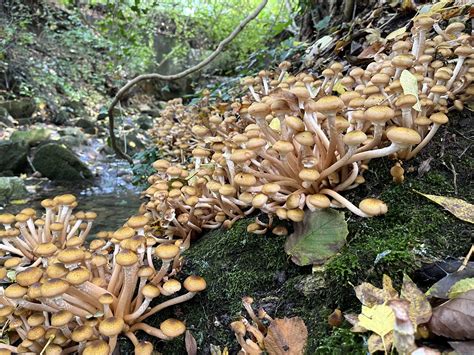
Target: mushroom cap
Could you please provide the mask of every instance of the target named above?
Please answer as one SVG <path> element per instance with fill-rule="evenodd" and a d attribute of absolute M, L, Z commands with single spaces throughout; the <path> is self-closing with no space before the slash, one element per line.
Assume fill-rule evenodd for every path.
<path fill-rule="evenodd" d="M 154 298 L 159 296 L 160 295 L 160 291 L 159 288 L 154 285 L 150 284 L 147 284 L 143 287 L 142 292 L 143 296 L 147 298 Z"/>
<path fill-rule="evenodd" d="M 299 209 L 289 209 L 287 212 L 287 218 L 295 222 L 299 222 L 303 221 L 304 217 L 304 211 L 298 208 Z"/>
<path fill-rule="evenodd" d="M 284 236 L 288 234 L 288 232 L 287 228 L 281 225 L 277 226 L 272 229 L 272 233 L 278 236 Z"/>
<path fill-rule="evenodd" d="M 123 240 L 128 239 L 134 236 L 135 235 L 135 231 L 133 228 L 126 226 L 127 227 L 122 227 L 117 230 L 114 232 L 113 233 L 112 237 L 120 241 Z"/>
<path fill-rule="evenodd" d="M 355 147 L 361 144 L 367 140 L 367 135 L 363 132 L 359 130 L 353 130 L 353 131 L 346 133 L 343 138 L 343 141 L 346 145 L 351 146 L 355 146 Z"/>
<path fill-rule="evenodd" d="M 268 200 L 268 196 L 266 194 L 262 193 L 259 193 L 255 195 L 252 200 L 252 206 L 256 208 L 262 208 L 266 204 Z"/>
<path fill-rule="evenodd" d="M 207 286 L 205 279 L 200 276 L 196 275 L 191 275 L 187 277 L 183 283 L 184 287 L 190 292 L 199 292 L 204 290 Z"/>
<path fill-rule="evenodd" d="M 295 131 L 300 132 L 305 130 L 305 125 L 303 121 L 299 118 L 294 116 L 288 116 L 285 118 L 285 122 L 287 125 L 289 127 Z"/>
<path fill-rule="evenodd" d="M 154 270 L 153 268 L 149 266 L 143 265 L 138 269 L 138 273 L 136 274 L 140 277 L 144 277 L 147 278 L 153 275 L 154 274 Z"/>
<path fill-rule="evenodd" d="M 305 168 L 301 169 L 298 175 L 300 179 L 304 180 L 305 181 L 316 181 L 319 177 L 320 175 L 318 170 L 316 169 L 308 168 Z"/>
<path fill-rule="evenodd" d="M 111 337 L 115 336 L 121 333 L 123 328 L 125 324 L 122 318 L 113 317 L 109 317 L 100 322 L 99 327 L 99 331 L 102 335 L 106 336 Z"/>
<path fill-rule="evenodd" d="M 317 208 L 329 208 L 330 206 L 330 200 L 326 195 L 322 194 L 311 194 L 313 195 L 308 195 L 306 198 L 306 203 L 311 205 Z"/>
<path fill-rule="evenodd" d="M 170 166 L 171 165 L 170 162 L 164 159 L 160 159 L 153 162 L 152 166 L 155 170 L 163 172 L 167 170 Z"/>
<path fill-rule="evenodd" d="M 30 315 L 27 319 L 27 324 L 31 327 L 35 327 L 44 324 L 45 318 L 43 314 L 38 312 Z"/>
<path fill-rule="evenodd" d="M 174 258 L 180 252 L 180 248 L 177 246 L 173 244 L 161 244 L 155 248 L 155 255 L 161 259 L 165 260 L 169 260 Z"/>
<path fill-rule="evenodd" d="M 24 286 L 29 286 L 39 281 L 43 275 L 43 271 L 38 267 L 30 267 L 16 274 L 16 281 L 19 285 Z"/>
<path fill-rule="evenodd" d="M 302 131 L 304 132 L 300 132 L 295 135 L 294 138 L 298 143 L 304 146 L 312 146 L 314 143 L 314 139 L 313 134 L 309 131 Z"/>
<path fill-rule="evenodd" d="M 254 186 L 257 182 L 257 181 L 254 175 L 247 173 L 241 173 L 243 172 L 236 174 L 234 178 L 234 181 L 237 185 L 251 187 L 249 186 Z"/>
<path fill-rule="evenodd" d="M 266 195 L 270 196 L 280 191 L 281 187 L 279 184 L 275 183 L 267 183 L 262 186 L 262 193 L 266 194 Z"/>
<path fill-rule="evenodd" d="M 237 191 L 235 187 L 232 185 L 228 184 L 224 184 L 223 186 L 222 184 L 218 190 L 219 194 L 223 195 L 224 196 L 233 196 L 235 195 Z"/>
<path fill-rule="evenodd" d="M 41 201 L 41 206 L 46 209 L 52 208 L 56 206 L 56 202 L 52 199 L 45 199 Z"/>
<path fill-rule="evenodd" d="M 61 354 L 63 350 L 60 345 L 52 343 L 51 345 L 50 343 L 46 349 L 45 348 L 44 355 L 61 355 Z M 45 333 L 45 337 L 47 340 L 48 336 L 47 338 Z"/>
<path fill-rule="evenodd" d="M 387 136 L 390 141 L 397 144 L 404 145 L 413 145 L 421 143 L 421 137 L 419 133 L 412 129 L 404 127 L 394 127 L 387 132 Z"/>
<path fill-rule="evenodd" d="M 263 118 L 269 114 L 271 113 L 271 109 L 270 105 L 267 104 L 262 102 L 253 102 L 248 109 L 248 113 L 252 116 L 259 118 Z"/>
<path fill-rule="evenodd" d="M 122 249 L 116 256 L 116 263 L 122 266 L 128 267 L 133 265 L 137 263 L 138 262 L 138 258 L 137 254 L 130 250 L 124 249 Z"/>
<path fill-rule="evenodd" d="M 243 336 L 246 334 L 246 328 L 245 324 L 241 321 L 235 321 L 230 324 L 231 328 L 236 335 Z"/>
<path fill-rule="evenodd" d="M 460 46 L 458 46 L 454 51 L 455 54 L 460 57 L 467 57 L 473 54 L 474 52 L 474 48 L 470 46 L 464 45 Z"/>
<path fill-rule="evenodd" d="M 33 341 L 35 341 L 41 339 L 44 335 L 45 334 L 45 330 L 43 326 L 38 326 L 30 329 L 27 333 L 27 339 Z"/>
<path fill-rule="evenodd" d="M 87 325 L 82 325 L 80 326 L 75 328 L 72 333 L 71 335 L 71 339 L 76 342 L 83 342 L 89 340 L 93 335 L 93 329 L 91 326 Z"/>
<path fill-rule="evenodd" d="M 363 200 L 362 200 L 359 205 L 359 209 L 365 213 L 371 216 L 375 216 L 382 215 L 386 213 L 387 213 L 388 209 L 387 205 L 382 201 L 378 199 L 372 198 L 367 198 Z"/>
<path fill-rule="evenodd" d="M 152 355 L 154 349 L 152 343 L 145 341 L 140 341 L 135 347 L 134 352 L 135 350 L 135 355 Z"/>
<path fill-rule="evenodd" d="M 103 340 L 94 340 L 96 341 L 88 342 L 82 354 L 83 355 L 108 355 L 110 351 L 110 348 L 107 342 Z"/>
<path fill-rule="evenodd" d="M 278 152 L 284 154 L 286 154 L 293 151 L 294 149 L 294 148 L 293 144 L 287 141 L 281 140 L 279 140 L 275 142 L 272 147 Z"/>
<path fill-rule="evenodd" d="M 414 62 L 414 59 L 412 55 L 405 54 L 401 54 L 396 56 L 392 59 L 392 63 L 395 67 L 400 68 L 408 68 L 412 66 Z"/>
<path fill-rule="evenodd" d="M 58 205 L 62 205 L 69 206 L 73 204 L 76 200 L 76 198 L 74 195 L 70 194 L 63 194 L 65 195 L 60 195 L 55 197 L 54 200 Z"/>
<path fill-rule="evenodd" d="M 84 260 L 85 256 L 85 251 L 79 248 L 67 248 L 63 250 L 62 250 L 58 253 L 57 257 L 59 261 L 65 263 L 65 264 L 74 263 Z"/>
<path fill-rule="evenodd" d="M 134 229 L 138 229 L 142 228 L 149 222 L 149 218 L 147 216 L 141 215 L 135 215 L 137 216 L 133 216 L 128 219 L 127 224 L 130 227 Z"/>
<path fill-rule="evenodd" d="M 66 276 L 69 271 L 70 270 L 66 268 L 63 263 L 50 263 L 46 269 L 46 273 L 48 277 L 53 278 L 61 278 L 65 276 Z"/>
<path fill-rule="evenodd" d="M 173 294 L 181 290 L 181 284 L 178 280 L 174 279 L 168 279 L 162 286 L 163 290 L 167 292 L 165 293 L 172 294 Z"/>
<path fill-rule="evenodd" d="M 99 298 L 99 302 L 103 305 L 108 305 L 113 303 L 114 299 L 114 297 L 109 293 L 103 293 Z"/>
<path fill-rule="evenodd" d="M 163 333 L 164 334 L 169 337 L 176 337 L 181 335 L 185 332 L 186 328 L 185 324 L 182 322 L 178 320 L 173 318 L 169 318 L 160 324 L 160 329 Z"/>
<path fill-rule="evenodd" d="M 438 112 L 433 114 L 428 118 L 434 123 L 440 125 L 448 123 L 448 119 L 447 115 L 441 112 Z"/>
<path fill-rule="evenodd" d="M 58 296 L 66 292 L 69 287 L 69 283 L 64 280 L 55 278 L 57 279 L 50 279 L 45 282 L 41 285 L 41 293 L 42 297 L 50 298 Z"/>
<path fill-rule="evenodd" d="M 9 225 L 14 223 L 16 220 L 15 221 L 15 217 L 13 214 L 5 213 L 4 214 L 0 214 L 0 224 L 5 224 Z"/>
<path fill-rule="evenodd" d="M 90 279 L 91 275 L 90 271 L 87 268 L 83 267 L 79 267 L 72 270 L 66 275 L 66 281 L 73 285 L 78 285 L 82 284 Z"/>
<path fill-rule="evenodd" d="M 28 289 L 25 287 L 21 286 L 15 283 L 10 285 L 5 289 L 4 294 L 7 298 L 16 299 L 21 298 L 26 294 Z"/>
<path fill-rule="evenodd" d="M 317 111 L 324 113 L 332 113 L 340 110 L 344 107 L 344 103 L 339 97 L 335 96 L 325 96 L 317 101 L 316 103 L 316 107 Z"/>
<path fill-rule="evenodd" d="M 0 317 L 6 317 L 13 313 L 14 309 L 15 310 L 13 306 L 0 305 Z"/>
<path fill-rule="evenodd" d="M 393 118 L 395 114 L 394 110 L 388 106 L 384 105 L 375 105 L 377 106 L 372 106 L 367 109 L 364 114 L 365 119 L 366 119 L 372 122 L 380 123 L 384 123 L 389 120 Z M 416 97 L 415 99 L 415 104 L 416 102 Z"/>
<path fill-rule="evenodd" d="M 26 223 L 27 220 L 31 218 L 31 217 L 25 214 L 22 213 L 18 213 L 20 214 L 15 215 L 15 220 L 20 223 Z"/>
<path fill-rule="evenodd" d="M 429 16 L 427 15 L 420 15 L 416 17 L 414 21 L 415 22 L 415 26 L 425 30 L 430 30 L 434 24 L 435 22 L 435 20 Z"/>

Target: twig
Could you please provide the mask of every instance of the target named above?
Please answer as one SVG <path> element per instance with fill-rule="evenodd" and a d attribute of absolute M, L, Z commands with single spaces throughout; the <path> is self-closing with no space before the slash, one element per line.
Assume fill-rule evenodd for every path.
<path fill-rule="evenodd" d="M 179 73 L 171 75 L 162 75 L 157 73 L 145 74 L 137 76 L 126 84 L 118 91 L 108 109 L 110 142 L 111 146 L 119 157 L 132 163 L 132 158 L 121 150 L 117 145 L 114 130 L 114 120 L 113 109 L 123 96 L 134 86 L 140 82 L 146 80 L 154 79 L 168 81 L 177 80 L 201 69 L 217 57 L 222 51 L 225 46 L 229 43 L 243 30 L 245 26 L 259 14 L 267 4 L 268 0 L 262 0 L 258 7 L 243 20 L 230 34 L 230 35 L 220 42 L 216 49 L 206 58 L 198 64 Z"/>

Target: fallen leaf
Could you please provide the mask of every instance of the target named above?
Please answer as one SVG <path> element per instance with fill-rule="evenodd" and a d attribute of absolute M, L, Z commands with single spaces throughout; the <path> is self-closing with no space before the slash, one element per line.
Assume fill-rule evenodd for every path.
<path fill-rule="evenodd" d="M 393 335 L 393 345 L 397 350 L 399 354 L 409 354 L 417 348 L 415 341 L 415 327 L 410 318 L 410 301 L 403 299 L 396 299 L 389 302 L 389 306 L 390 306 L 395 315 L 395 325 Z"/>
<path fill-rule="evenodd" d="M 383 304 L 392 299 L 398 297 L 398 292 L 394 289 L 392 285 L 392 281 L 388 275 L 383 275 L 383 289 L 378 288 L 369 283 L 364 282 L 354 288 L 357 297 L 364 306 L 371 307 Z"/>
<path fill-rule="evenodd" d="M 367 329 L 363 328 L 364 327 L 359 326 L 359 319 L 357 314 L 351 313 L 349 314 L 344 314 L 344 318 L 353 326 L 351 329 L 352 332 L 358 333 L 362 333 L 367 332 Z"/>
<path fill-rule="evenodd" d="M 415 283 L 407 276 L 409 275 L 404 274 L 401 292 L 401 298 L 402 298 L 410 302 L 409 307 L 409 314 L 415 328 L 420 324 L 427 323 L 430 319 L 432 314 L 432 310 L 431 306 L 426 297 L 421 290 L 419 290 Z"/>
<path fill-rule="evenodd" d="M 399 36 L 403 35 L 407 30 L 406 26 L 404 27 L 403 27 L 391 32 L 388 36 L 387 34 L 386 40 L 390 40 L 394 39 Z"/>
<path fill-rule="evenodd" d="M 264 340 L 265 348 L 270 355 L 300 355 L 304 353 L 304 349 L 306 345 L 308 333 L 303 320 L 297 316 L 292 318 L 276 319 L 272 321 L 267 331 L 267 335 Z"/>
<path fill-rule="evenodd" d="M 395 316 L 392 310 L 389 306 L 385 305 L 377 305 L 370 307 L 362 306 L 362 311 L 358 318 L 359 318 L 359 325 L 377 334 L 382 337 L 393 331 L 395 324 Z"/>
<path fill-rule="evenodd" d="M 474 278 L 468 278 L 461 280 L 454 284 L 451 289 L 450 289 L 448 294 L 449 298 L 454 298 L 459 296 L 466 292 L 474 289 Z"/>
<path fill-rule="evenodd" d="M 376 334 L 371 334 L 368 339 L 367 341 L 368 349 L 371 354 L 376 352 L 379 351 L 384 351 L 387 355 L 392 346 L 393 340 L 393 332 L 390 332 L 382 338 L 382 337 Z"/>
<path fill-rule="evenodd" d="M 271 129 L 273 129 L 275 131 L 280 133 L 281 131 L 281 126 L 280 121 L 277 117 L 273 118 L 269 125 Z"/>
<path fill-rule="evenodd" d="M 384 48 L 385 48 L 381 42 L 377 42 L 365 48 L 357 57 L 357 58 L 362 59 L 374 58 L 376 54 L 380 53 Z"/>
<path fill-rule="evenodd" d="M 328 317 L 328 324 L 332 327 L 339 327 L 342 323 L 343 319 L 342 317 L 342 313 L 340 309 L 335 309 Z"/>
<path fill-rule="evenodd" d="M 301 266 L 313 264 L 322 264 L 328 259 L 336 254 L 345 243 L 348 232 L 347 224 L 344 218 L 344 213 L 330 209 L 326 209 L 309 213 L 305 213 L 304 221 L 296 224 L 294 233 L 287 238 L 285 245 L 285 250 L 287 254 L 291 255 L 293 262 Z"/>
<path fill-rule="evenodd" d="M 444 303 L 433 309 L 433 314 L 429 323 L 429 327 L 432 332 L 437 335 L 442 336 L 456 340 L 474 339 L 474 290 L 471 290 L 459 296 Z"/>
<path fill-rule="evenodd" d="M 386 299 L 385 300 L 387 301 L 391 299 L 399 297 L 398 296 L 398 292 L 393 288 L 393 284 L 391 279 L 388 275 L 384 274 L 382 284 L 383 282 L 383 290 L 386 296 L 385 295 Z"/>
<path fill-rule="evenodd" d="M 418 83 L 416 78 L 412 73 L 405 69 L 405 70 L 402 71 L 400 78 L 400 83 L 403 89 L 404 94 L 407 95 L 409 94 L 415 96 L 417 100 L 417 102 L 413 105 L 413 109 L 417 111 L 421 111 L 421 105 L 419 101 L 418 92 Z"/>
<path fill-rule="evenodd" d="M 441 196 L 424 194 L 415 190 L 413 190 L 417 193 L 444 207 L 448 211 L 459 219 L 469 223 L 474 224 L 474 205 L 467 202 L 461 199 Z"/>
<path fill-rule="evenodd" d="M 340 95 L 341 95 L 347 91 L 346 87 L 339 82 L 337 82 L 333 87 L 333 91 L 336 92 Z"/>
<path fill-rule="evenodd" d="M 197 344 L 195 339 L 189 330 L 186 330 L 185 335 L 185 344 L 186 350 L 188 355 L 196 355 L 197 353 Z"/>
<path fill-rule="evenodd" d="M 466 268 L 460 271 L 456 271 L 449 274 L 434 284 L 425 294 L 429 297 L 433 297 L 443 299 L 449 299 L 449 293 L 454 284 L 455 284 L 461 280 L 468 278 L 474 278 L 474 263 L 469 263 Z"/>

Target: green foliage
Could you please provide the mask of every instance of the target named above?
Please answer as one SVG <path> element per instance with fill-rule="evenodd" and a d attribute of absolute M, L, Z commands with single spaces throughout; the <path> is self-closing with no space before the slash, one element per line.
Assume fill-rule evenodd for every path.
<path fill-rule="evenodd" d="M 132 166 L 133 177 L 132 180 L 132 184 L 145 188 L 147 184 L 147 178 L 156 172 L 152 167 L 152 163 L 157 160 L 161 157 L 160 151 L 156 147 L 152 147 L 144 150 L 136 154 L 132 157 L 134 162 Z"/>

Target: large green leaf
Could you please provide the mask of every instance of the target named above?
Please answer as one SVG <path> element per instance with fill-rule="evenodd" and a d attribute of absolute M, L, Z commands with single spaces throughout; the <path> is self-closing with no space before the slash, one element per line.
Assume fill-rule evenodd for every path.
<path fill-rule="evenodd" d="M 294 263 L 301 266 L 313 264 L 321 264 L 331 257 L 336 254 L 345 243 L 348 232 L 347 224 L 344 218 L 344 213 L 329 209 L 312 212 L 306 212 L 304 220 L 305 221 L 295 224 L 295 232 L 288 237 L 285 246 L 285 251 L 291 256 Z"/>

